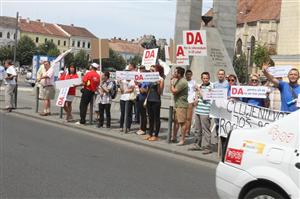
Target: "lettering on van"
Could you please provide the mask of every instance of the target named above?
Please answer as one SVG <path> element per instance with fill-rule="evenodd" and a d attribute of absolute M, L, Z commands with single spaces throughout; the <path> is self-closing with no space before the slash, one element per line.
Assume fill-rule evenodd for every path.
<path fill-rule="evenodd" d="M 243 152 L 245 151 L 238 149 L 228 148 L 226 153 L 225 160 L 227 162 L 234 164 L 241 165 L 242 160 L 243 156 Z"/>
<path fill-rule="evenodd" d="M 270 135 L 271 136 L 273 141 L 278 141 L 282 143 L 289 143 L 293 140 L 294 136 L 294 134 L 290 132 L 286 132 L 285 130 L 279 129 L 281 128 L 277 125 L 275 125 L 269 130 L 268 135 Z"/>

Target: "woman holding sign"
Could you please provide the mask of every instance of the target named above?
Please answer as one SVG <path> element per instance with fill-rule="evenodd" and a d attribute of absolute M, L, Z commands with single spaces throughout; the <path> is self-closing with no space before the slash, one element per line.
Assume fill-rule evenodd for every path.
<path fill-rule="evenodd" d="M 72 102 L 76 94 L 76 87 L 70 87 L 68 93 L 64 106 L 65 107 L 63 107 L 66 113 L 66 118 L 67 122 L 71 122 L 69 121 L 73 120 L 73 117 L 71 113 L 72 111 Z M 78 76 L 76 72 L 76 67 L 75 67 L 72 65 L 68 67 L 68 73 L 64 74 L 60 76 L 60 80 L 63 80 L 74 79 L 78 78 Z"/>

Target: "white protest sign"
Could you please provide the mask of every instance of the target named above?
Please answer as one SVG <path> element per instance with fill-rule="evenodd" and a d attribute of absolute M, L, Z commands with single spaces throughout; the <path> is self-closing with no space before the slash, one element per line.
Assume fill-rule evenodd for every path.
<path fill-rule="evenodd" d="M 169 48 L 170 47 L 166 45 L 164 46 L 165 54 L 165 58 L 166 60 L 170 60 Z"/>
<path fill-rule="evenodd" d="M 158 72 L 144 72 L 140 73 L 135 71 L 117 71 L 116 74 L 116 79 L 119 80 L 132 80 L 140 82 L 154 82 L 159 81 L 160 77 Z"/>
<path fill-rule="evenodd" d="M 219 136 L 227 137 L 227 135 L 232 129 L 241 128 L 248 128 L 263 127 L 284 117 L 287 113 L 256 106 L 252 106 L 242 102 L 231 100 L 227 100 L 227 103 L 221 105 L 217 107 L 212 107 L 217 105 L 213 103 L 212 105 L 210 114 L 214 116 L 214 115 L 218 115 L 220 119 L 219 126 Z"/>
<path fill-rule="evenodd" d="M 51 62 L 51 67 L 54 67 L 56 63 L 58 63 L 60 61 L 68 54 L 73 50 L 71 49 L 68 50 L 61 54 L 54 60 Z"/>
<path fill-rule="evenodd" d="M 207 49 L 206 34 L 206 30 L 194 30 L 192 31 L 183 31 L 183 44 L 188 51 L 189 56 L 207 56 Z"/>
<path fill-rule="evenodd" d="M 150 65 L 155 65 L 156 63 L 157 56 L 158 52 L 158 48 L 154 49 L 152 49 L 144 50 L 142 61 L 142 65 L 146 66 L 147 67 L 152 66 Z"/>
<path fill-rule="evenodd" d="M 176 52 L 176 64 L 179 65 L 189 65 L 189 57 L 188 52 L 184 47 L 183 45 L 177 45 Z"/>
<path fill-rule="evenodd" d="M 63 107 L 65 103 L 68 93 L 69 89 L 69 87 L 64 88 L 60 89 L 60 91 L 56 102 L 56 106 Z"/>
<path fill-rule="evenodd" d="M 223 99 L 227 99 L 227 89 L 212 89 L 208 90 L 204 90 L 202 91 L 203 95 L 203 99 L 206 100 L 210 100 Z"/>
<path fill-rule="evenodd" d="M 288 72 L 292 69 L 292 66 L 277 66 L 275 67 L 270 67 L 269 66 L 268 71 L 272 76 L 277 77 L 286 77 L 288 76 Z"/>
<path fill-rule="evenodd" d="M 75 79 L 62 80 L 56 81 L 55 84 L 56 88 L 59 89 L 65 88 L 68 87 L 73 87 L 73 85 L 80 85 L 82 83 L 82 79 L 80 78 L 73 78 Z"/>
<path fill-rule="evenodd" d="M 297 103 L 296 106 L 299 107 L 300 107 L 300 94 L 299 94 L 297 99 Z"/>
<path fill-rule="evenodd" d="M 266 94 L 268 91 L 268 87 L 260 86 L 231 86 L 231 92 L 230 90 L 231 96 L 232 97 L 237 97 L 254 98 L 266 98 Z"/>

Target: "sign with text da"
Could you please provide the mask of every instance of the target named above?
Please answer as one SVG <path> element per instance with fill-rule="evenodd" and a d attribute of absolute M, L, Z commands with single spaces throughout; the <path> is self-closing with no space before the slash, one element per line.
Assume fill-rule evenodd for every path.
<path fill-rule="evenodd" d="M 144 50 L 142 62 L 142 65 L 147 66 L 155 65 L 156 63 L 157 56 L 158 52 L 158 48 L 154 49 L 150 49 Z"/>
<path fill-rule="evenodd" d="M 232 86 L 231 89 L 230 94 L 231 92 L 231 97 L 238 97 L 255 98 L 265 98 L 267 97 L 266 94 L 268 90 L 268 88 L 263 86 Z"/>
<path fill-rule="evenodd" d="M 60 89 L 60 91 L 56 102 L 56 106 L 60 107 L 64 107 L 65 101 L 66 101 L 69 89 L 69 87 L 67 87 Z"/>
<path fill-rule="evenodd" d="M 176 64 L 179 65 L 189 65 L 189 56 L 187 51 L 184 47 L 183 45 L 177 45 L 176 52 Z"/>
<path fill-rule="evenodd" d="M 188 51 L 188 55 L 191 56 L 207 56 L 207 49 L 206 34 L 206 30 L 194 30 L 192 31 L 183 31 L 183 43 L 185 47 Z"/>

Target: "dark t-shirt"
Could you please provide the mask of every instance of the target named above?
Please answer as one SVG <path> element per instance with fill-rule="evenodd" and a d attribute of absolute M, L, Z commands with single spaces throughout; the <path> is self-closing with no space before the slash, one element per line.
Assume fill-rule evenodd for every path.
<path fill-rule="evenodd" d="M 150 91 L 149 92 L 148 101 L 153 102 L 160 102 L 161 100 L 161 98 L 157 90 L 158 90 L 159 83 L 158 85 L 157 82 L 153 82 L 155 83 L 149 83 L 149 87 Z"/>

